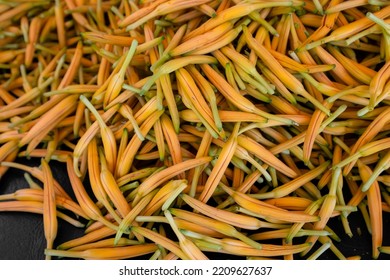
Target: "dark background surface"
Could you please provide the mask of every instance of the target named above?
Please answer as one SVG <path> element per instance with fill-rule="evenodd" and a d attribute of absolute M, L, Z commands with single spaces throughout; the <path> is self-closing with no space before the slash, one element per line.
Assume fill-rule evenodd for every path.
<path fill-rule="evenodd" d="M 43 221 L 41 215 L 35 214 L 8 212 L 0 212 L 0 259 L 5 260 L 39 260 L 45 258 L 44 251 L 46 244 L 43 228 Z M 334 242 L 338 249 L 347 257 L 360 255 L 363 260 L 367 260 L 371 259 L 371 236 L 367 230 L 366 226 L 360 211 L 349 214 L 348 218 L 353 235 L 352 239 L 345 234 L 339 218 L 332 218 L 328 224 L 336 233 L 341 238 L 342 242 Z M 18 189 L 29 187 L 23 176 L 24 172 L 16 169 L 11 169 L 0 179 L 0 194 L 11 193 Z M 83 229 L 77 228 L 59 219 L 58 232 L 54 247 L 64 242 L 83 235 Z M 66 170 L 65 166 L 52 161 L 51 166 L 54 176 L 71 196 L 74 197 L 66 174 Z M 384 213 L 383 219 L 384 237 L 383 245 L 390 246 L 390 213 Z M 237 257 L 223 254 L 207 254 L 210 259 L 237 259 Z M 319 259 L 337 259 L 335 255 L 328 249 Z M 39 161 L 34 159 L 29 161 L 25 160 L 19 160 L 19 162 L 33 166 L 39 166 Z M 380 259 L 390 259 L 390 255 L 380 254 Z M 294 255 L 294 258 L 299 259 L 299 255 Z M 313 248 L 307 256 L 314 252 Z"/>
<path fill-rule="evenodd" d="M 43 221 L 42 215 L 29 213 L 17 212 L 0 212 L 0 259 L 25 260 L 39 260 L 45 258 L 44 251 L 46 247 L 46 241 L 44 236 Z M 29 188 L 28 184 L 24 178 L 24 172 L 17 169 L 10 168 L 0 181 L 0 194 L 12 193 L 18 189 Z M 55 242 L 54 247 L 62 243 L 83 235 L 84 229 L 75 227 L 58 218 L 58 233 Z M 71 197 L 76 201 L 71 188 L 67 175 L 65 166 L 56 162 L 50 162 L 53 175 Z M 35 159 L 27 160 L 21 159 L 16 161 L 31 166 L 39 166 L 41 160 Z"/>

